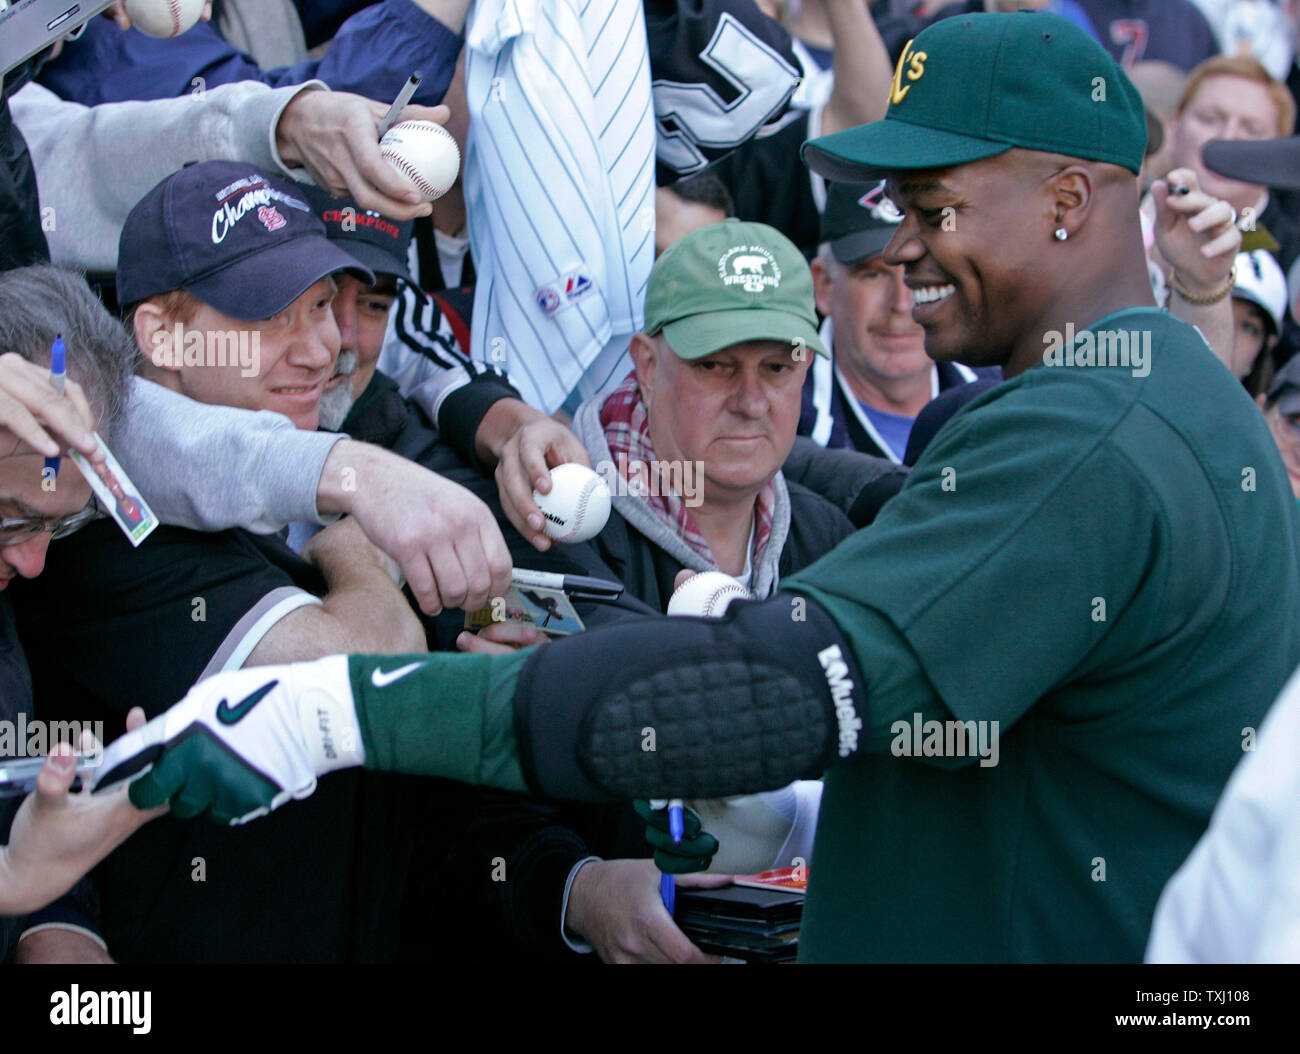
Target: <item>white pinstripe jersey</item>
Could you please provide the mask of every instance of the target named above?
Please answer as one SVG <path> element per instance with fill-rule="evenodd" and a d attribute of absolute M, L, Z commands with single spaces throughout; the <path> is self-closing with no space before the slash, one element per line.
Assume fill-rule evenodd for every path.
<path fill-rule="evenodd" d="M 477 280 L 471 335 L 473 359 L 506 368 L 528 402 L 550 413 L 561 407 L 575 390 L 584 397 L 620 380 L 627 370 L 627 340 L 641 326 L 644 291 L 653 260 L 655 131 L 643 11 L 639 0 L 477 0 L 468 24 L 466 84 L 470 118 L 464 187 Z"/>

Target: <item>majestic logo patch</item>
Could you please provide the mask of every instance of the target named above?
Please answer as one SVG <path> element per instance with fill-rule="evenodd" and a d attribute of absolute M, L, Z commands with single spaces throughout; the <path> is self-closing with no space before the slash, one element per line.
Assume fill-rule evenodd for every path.
<path fill-rule="evenodd" d="M 782 276 L 780 268 L 771 252 L 762 245 L 734 246 L 720 257 L 718 263 L 718 275 L 725 286 L 740 285 L 748 292 L 757 293 L 768 287 L 778 288 Z"/>
<path fill-rule="evenodd" d="M 219 704 L 216 711 L 216 719 L 224 725 L 231 726 L 239 722 L 272 690 L 278 685 L 278 680 L 272 680 L 247 696 L 232 708 L 224 697 Z"/>
<path fill-rule="evenodd" d="M 273 206 L 262 205 L 258 208 L 257 213 L 259 219 L 269 232 L 274 232 L 286 226 L 287 221 L 281 213 Z"/>
<path fill-rule="evenodd" d="M 871 216 L 879 222 L 897 223 L 901 222 L 903 215 L 889 198 L 884 196 L 886 181 L 882 180 L 878 184 L 858 199 L 858 205 L 868 210 Z"/>
<path fill-rule="evenodd" d="M 892 105 L 900 104 L 910 90 L 911 85 L 904 86 L 902 82 L 905 68 L 907 81 L 916 82 L 923 76 L 928 53 L 921 51 L 912 52 L 913 40 L 909 40 L 903 50 L 896 68 L 891 89 L 890 100 Z"/>

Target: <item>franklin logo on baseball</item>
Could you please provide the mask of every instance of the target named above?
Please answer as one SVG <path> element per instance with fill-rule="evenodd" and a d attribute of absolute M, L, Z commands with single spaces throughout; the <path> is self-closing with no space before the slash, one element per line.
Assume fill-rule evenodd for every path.
<path fill-rule="evenodd" d="M 734 246 L 719 258 L 718 273 L 725 287 L 740 284 L 746 292 L 757 293 L 769 287 L 775 288 L 779 286 L 782 272 L 772 253 L 762 245 Z"/>

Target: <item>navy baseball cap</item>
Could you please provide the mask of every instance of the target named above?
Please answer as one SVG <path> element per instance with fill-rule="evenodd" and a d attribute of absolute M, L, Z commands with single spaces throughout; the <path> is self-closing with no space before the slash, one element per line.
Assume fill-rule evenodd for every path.
<path fill-rule="evenodd" d="M 881 253 L 890 241 L 903 216 L 884 193 L 885 180 L 864 182 L 836 182 L 828 185 L 826 204 L 821 220 L 820 241 L 828 244 L 835 259 L 844 264 L 853 264 Z"/>
<path fill-rule="evenodd" d="M 414 221 L 399 222 L 360 207 L 352 197 L 335 198 L 319 187 L 303 185 L 300 189 L 325 227 L 327 238 L 376 275 L 392 276 L 416 290 L 422 297 L 426 296 L 417 279 L 409 273 L 408 252 L 414 230 Z"/>
<path fill-rule="evenodd" d="M 124 308 L 169 291 L 184 290 L 229 317 L 247 321 L 266 320 L 283 310 L 319 280 L 337 271 L 348 271 L 369 285 L 375 281 L 372 272 L 327 239 L 325 228 L 296 184 L 272 178 L 243 162 L 212 161 L 188 165 L 156 185 L 131 209 L 120 236 L 117 278 L 118 301 Z"/>

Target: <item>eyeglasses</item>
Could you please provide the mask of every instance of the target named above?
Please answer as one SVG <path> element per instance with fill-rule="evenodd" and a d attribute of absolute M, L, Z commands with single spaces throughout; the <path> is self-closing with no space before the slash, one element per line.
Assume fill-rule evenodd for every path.
<path fill-rule="evenodd" d="M 52 540 L 68 536 L 102 515 L 92 501 L 82 510 L 51 521 L 40 517 L 0 517 L 0 548 L 23 543 L 47 531 L 51 533 Z"/>

